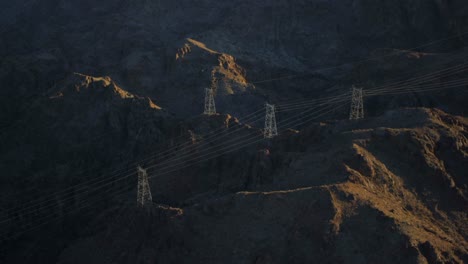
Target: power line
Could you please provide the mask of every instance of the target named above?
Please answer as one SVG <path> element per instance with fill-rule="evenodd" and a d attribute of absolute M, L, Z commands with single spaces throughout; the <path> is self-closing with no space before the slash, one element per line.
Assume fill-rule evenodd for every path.
<path fill-rule="evenodd" d="M 168 149 L 161 153 L 157 151 L 152 154 L 148 157 L 142 160 L 138 160 L 126 165 L 125 168 L 120 169 L 104 175 L 102 176 L 86 182 L 78 184 L 81 185 L 95 181 L 97 179 L 102 178 L 105 176 L 112 176 L 113 173 L 117 173 L 121 174 L 132 170 L 129 166 L 134 166 L 138 164 L 145 163 L 150 160 L 155 158 L 158 156 L 162 156 L 166 154 L 170 153 L 177 149 L 181 151 L 190 147 L 189 145 L 193 144 L 191 140 L 179 145 L 176 145 Z M 226 128 L 222 128 L 217 130 L 213 131 L 206 135 L 205 140 L 211 139 L 216 137 L 222 132 L 227 130 Z M 250 122 L 256 115 L 261 113 L 264 109 L 262 108 L 242 118 L 245 119 L 244 123 Z M 72 189 L 78 185 L 72 186 L 66 188 L 68 189 Z M 55 195 L 62 191 L 52 194 Z M 158 146 L 163 146 L 163 143 Z M 84 170 L 81 172 L 83 173 L 86 171 Z M 183 136 L 177 137 L 182 138 Z M 120 171 L 125 170 L 126 171 Z M 82 173 L 78 174 L 79 175 Z"/>
<path fill-rule="evenodd" d="M 221 153 L 216 153 L 218 154 L 214 157 L 221 155 L 223 155 L 230 152 L 237 150 L 239 147 L 233 147 L 235 148 L 230 147 L 229 150 Z M 254 143 L 259 141 L 254 141 L 256 142 L 248 142 L 247 145 L 253 144 Z M 187 164 L 183 167 L 185 167 L 193 165 L 194 164 L 188 164 L 187 166 Z M 211 157 L 207 157 L 210 159 L 214 158 L 213 156 Z M 169 172 L 165 172 L 165 173 L 169 173 L 172 171 L 167 171 Z M 245 144 L 241 146 L 240 147 L 244 147 L 245 145 Z M 179 168 L 175 169 L 177 170 L 181 169 Z M 198 163 L 202 161 L 198 161 L 197 163 Z M 327 113 L 330 112 L 329 110 Z M 333 108 L 332 110 L 334 110 Z M 302 123 L 304 123 L 303 121 Z M 301 114 L 302 116 L 302 113 Z"/>
<path fill-rule="evenodd" d="M 436 79 L 446 77 L 458 73 L 465 71 L 468 63 L 463 63 L 447 68 L 415 77 L 406 80 L 402 80 L 380 86 L 377 86 L 371 89 L 365 91 L 376 91 L 381 89 L 384 90 L 404 84 L 406 85 L 422 81 L 430 81 Z M 290 106 L 293 110 L 297 106 L 308 105 L 311 103 L 319 102 L 325 100 L 325 101 L 331 98 L 334 98 L 335 96 L 323 98 L 317 99 L 302 99 L 296 102 L 295 100 L 293 104 L 289 104 L 283 108 L 283 104 L 278 104 L 279 111 L 289 110 Z M 343 97 L 349 96 L 347 94 L 343 94 Z"/>
<path fill-rule="evenodd" d="M 78 186 L 70 186 L 70 187 L 66 189 L 69 189 L 71 193 L 72 192 L 78 191 L 81 189 L 75 190 L 77 189 L 73 189 L 77 187 Z M 52 199 L 44 201 L 38 202 L 41 204 L 51 201 L 55 201 L 55 197 L 52 198 Z M 124 178 L 127 178 L 134 174 L 132 173 L 125 175 Z M 231 134 L 237 131 L 231 131 L 231 132 L 222 136 L 228 136 L 226 135 Z M 104 180 L 99 181 L 96 183 L 100 183 L 107 180 L 108 179 L 104 179 Z M 205 144 L 210 143 L 205 140 L 203 143 Z M 84 186 L 82 186 L 87 188 L 90 186 L 88 185 Z M 122 172 L 118 174 L 120 175 L 125 172 Z M 84 185 L 85 183 L 81 184 L 78 185 Z M 169 150 L 165 151 L 167 152 L 171 151 Z M 26 209 L 28 209 L 33 206 L 31 206 Z M 213 137 L 209 137 L 206 139 L 211 138 Z M 128 169 L 127 171 L 131 170 L 132 169 Z M 156 164 L 159 165 L 163 165 L 161 164 Z M 257 112 L 261 111 L 259 110 L 260 111 L 255 111 Z M 240 130 L 241 128 L 237 129 Z M 89 182 L 85 182 L 88 183 L 89 185 Z M 173 160 L 168 160 L 171 161 Z M 249 116 L 251 116 L 250 114 Z M 249 119 L 251 119 L 250 117 Z M 215 134 L 214 136 L 216 136 Z M 100 178 L 102 178 L 101 176 Z"/>
<path fill-rule="evenodd" d="M 124 176 L 127 177 L 128 177 L 132 175 L 133 174 L 129 174 L 129 175 Z M 163 165 L 161 164 L 155 164 L 158 166 Z M 169 162 L 172 161 L 174 160 L 169 160 Z M 45 202 L 41 202 L 40 204 L 41 204 Z M 55 200 L 55 199 L 56 198 L 52 199 Z M 77 190 L 72 190 L 75 191 Z M 338 96 L 337 98 L 339 98 Z M 153 165 L 152 167 L 154 167 Z M 99 181 L 98 183 L 100 183 Z M 204 143 L 205 143 L 205 142 L 204 141 Z M 190 155 L 190 154 L 189 153 L 189 155 Z M 184 156 L 183 155 L 183 157 L 184 157 Z M 107 180 L 107 179 L 106 178 L 106 180 Z M 87 185 L 87 187 L 88 187 L 88 186 Z"/>
<path fill-rule="evenodd" d="M 138 170 L 137 201 L 138 206 L 143 208 L 144 207 L 152 203 L 152 198 L 148 177 L 147 171 L 139 166 L 138 166 L 137 170 Z"/>
<path fill-rule="evenodd" d="M 468 34 L 468 32 L 467 32 L 462 35 Z M 439 41 L 443 41 L 444 39 L 440 40 L 436 40 Z M 434 41 L 430 43 L 436 42 L 437 41 Z M 459 37 L 457 36 L 459 35 L 455 36 L 455 37 Z M 120 152 L 123 153 L 123 152 L 124 151 Z M 428 43 L 427 45 L 429 45 Z M 423 44 L 423 46 L 424 46 L 424 45 Z M 416 48 L 417 48 L 417 47 L 416 46 Z M 281 110 L 280 109 L 280 111 L 281 111 Z M 103 136 L 104 136 L 104 135 L 103 134 Z M 128 166 L 127 165 L 127 167 L 128 167 Z"/>
<path fill-rule="evenodd" d="M 409 49 L 399 50 L 390 54 L 362 59 L 348 62 L 340 64 L 334 66 L 322 67 L 315 68 L 310 70 L 311 72 L 303 74 L 298 74 L 280 77 L 261 80 L 253 81 L 249 83 L 254 84 L 258 84 L 262 83 L 275 81 L 289 79 L 299 78 L 317 74 L 317 72 L 329 70 L 343 67 L 348 65 L 357 64 L 362 64 L 360 63 L 381 59 L 398 55 L 402 53 L 402 51 L 414 51 L 418 49 L 430 46 L 434 44 L 449 40 L 456 38 L 459 38 L 468 34 L 468 31 L 466 31 L 449 37 L 436 40 L 414 47 Z"/>
<path fill-rule="evenodd" d="M 156 165 L 160 165 L 162 164 L 158 164 Z M 172 161 L 174 160 L 169 160 Z M 337 98 L 339 98 L 338 96 Z M 131 174 L 130 173 L 130 175 L 131 175 Z"/>
<path fill-rule="evenodd" d="M 249 141 L 246 140 L 240 143 L 245 143 L 249 144 L 250 142 L 249 143 L 250 139 Z M 203 156 L 208 156 L 211 154 L 209 153 L 208 153 Z M 167 171 L 164 173 L 169 173 L 173 171 Z M 216 150 L 218 151 L 214 151 L 218 153 L 221 150 Z M 167 167 L 165 169 L 171 168 L 171 166 Z M 178 170 L 180 169 L 179 167 L 174 170 Z M 220 149 L 222 150 L 226 149 L 224 148 Z M 188 161 L 184 161 L 185 164 Z M 189 167 L 192 164 L 188 164 Z M 221 154 L 224 153 L 223 151 Z M 207 157 L 210 158 L 212 157 Z M 229 147 L 231 147 L 230 145 Z M 236 149 L 235 147 L 234 149 Z M 190 159 L 189 161 L 191 161 Z M 107 183 L 106 185 L 108 185 Z"/>
<path fill-rule="evenodd" d="M 95 181 L 91 183 L 87 181 L 88 185 L 86 185 L 83 183 L 78 185 L 85 185 L 81 188 L 77 189 L 73 189 L 77 187 L 78 186 L 73 186 L 66 188 L 69 189 L 68 193 L 74 192 L 87 189 L 88 188 L 93 185 L 105 182 L 109 180 L 108 178 L 105 178 L 98 181 Z M 193 155 L 189 153 L 181 156 L 176 156 L 156 165 L 159 166 L 163 165 L 172 161 L 175 160 L 188 156 Z M 130 169 L 126 171 L 122 172 L 115 175 L 110 178 L 111 182 L 112 182 L 112 178 L 115 178 L 129 171 L 134 171 Z M 118 180 L 122 180 L 125 179 L 134 175 L 134 172 L 125 175 Z M 237 128 L 233 131 L 232 131 L 222 136 L 224 137 L 242 129 L 242 127 L 238 127 L 240 128 Z M 203 145 L 219 140 L 219 138 L 216 139 L 208 141 L 203 141 Z M 55 201 L 55 196 L 53 195 L 49 195 L 54 197 L 44 202 L 41 202 L 40 204 L 51 201 Z M 192 146 L 187 146 L 187 147 L 180 149 L 179 152 L 183 152 L 182 151 L 187 149 Z M 33 208 L 31 207 L 37 206 L 34 204 L 32 205 L 27 207 L 26 209 Z M 154 165 L 149 167 L 153 169 Z M 213 138 L 214 135 L 210 137 L 208 138 Z M 0 221 L 1 224 L 3 222 L 1 221 Z M 98 178 L 102 178 L 104 177 L 100 177 Z"/>
<path fill-rule="evenodd" d="M 114 180 L 113 181 L 103 185 L 101 187 L 97 187 L 97 189 L 92 189 L 89 191 L 94 191 L 98 190 L 98 189 L 113 183 L 117 181 L 124 180 L 122 179 L 127 178 L 132 175 L 134 174 L 130 174 L 128 175 L 127 175 L 123 178 L 121 178 Z M 209 152 L 202 156 L 207 156 L 214 152 Z M 178 164 L 171 166 L 168 167 L 170 168 L 176 166 Z M 156 166 L 154 165 L 147 168 L 152 168 Z M 208 148 L 207 150 L 214 149 L 212 148 Z M 195 160 L 193 159 L 189 159 L 189 161 Z M 166 168 L 161 168 L 161 170 L 164 169 L 168 169 Z M 233 139 L 238 141 L 240 139 Z M 245 140 L 241 142 L 246 142 L 246 140 Z M 246 138 L 244 137 L 246 136 L 242 137 L 240 138 Z M 191 155 L 187 156 L 185 157 L 191 157 L 189 156 Z M 155 164 L 158 165 L 162 165 L 160 164 Z M 222 142 L 225 143 L 227 142 Z M 186 162 L 188 161 L 183 161 Z M 180 161 L 180 158 L 179 159 Z"/>
<path fill-rule="evenodd" d="M 267 103 L 268 104 L 265 104 L 266 109 L 265 120 L 264 134 L 264 138 L 270 139 L 278 135 L 275 113 L 275 106 Z"/>
<path fill-rule="evenodd" d="M 353 86 L 352 91 L 351 107 L 350 111 L 350 115 L 349 119 L 352 120 L 356 120 L 364 118 L 363 94 L 363 89 L 361 88 L 357 88 Z"/>

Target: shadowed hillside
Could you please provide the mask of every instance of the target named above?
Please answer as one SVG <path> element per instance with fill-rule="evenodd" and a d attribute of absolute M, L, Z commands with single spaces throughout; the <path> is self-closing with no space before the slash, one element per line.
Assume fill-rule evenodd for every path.
<path fill-rule="evenodd" d="M 443 1 L 436 0 L 376 1 L 363 0 L 261 1 L 187 1 L 147 0 L 113 1 L 29 0 L 0 2 L 0 263 L 77 263 L 244 263 L 249 264 L 306 263 L 468 263 L 468 189 L 467 75 L 468 6 L 463 0 Z M 147 209 L 136 207 L 137 165 L 148 171 L 152 200 Z M 364 88 L 364 119 L 348 120 L 352 85 Z M 271 139 L 264 139 L 265 103 L 275 104 L 279 135 Z M 218 114 L 203 116 L 205 88 L 213 89 Z"/>
<path fill-rule="evenodd" d="M 298 134 L 277 139 L 273 145 L 270 156 L 259 155 L 254 151 L 248 152 L 249 158 L 242 158 L 238 152 L 197 171 L 187 171 L 179 176 L 179 181 L 188 182 L 193 172 L 202 182 L 212 177 L 218 177 L 218 185 L 211 188 L 211 195 L 187 201 L 184 189 L 161 187 L 160 183 L 152 182 L 156 193 L 170 191 L 167 195 L 179 194 L 180 209 L 156 205 L 148 212 L 134 210 L 131 204 L 114 212 L 118 217 L 109 220 L 111 224 L 97 234 L 74 243 L 61 254 L 59 263 L 113 263 L 151 262 L 175 263 L 306 263 L 318 259 L 323 263 L 460 263 L 467 261 L 466 222 L 467 190 L 464 169 L 459 165 L 467 162 L 467 118 L 454 117 L 440 111 L 425 109 L 404 109 L 358 123 L 343 121 L 316 124 Z M 227 195 L 226 189 L 246 190 Z M 249 171 L 250 164 L 260 166 Z M 400 125 L 392 119 L 399 116 Z M 211 168 L 219 168 L 214 176 Z"/>

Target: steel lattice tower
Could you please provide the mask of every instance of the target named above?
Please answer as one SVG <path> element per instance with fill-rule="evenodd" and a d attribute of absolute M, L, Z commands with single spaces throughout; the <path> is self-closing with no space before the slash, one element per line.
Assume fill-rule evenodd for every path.
<path fill-rule="evenodd" d="M 276 122 L 275 113 L 275 105 L 265 104 L 266 109 L 265 122 L 264 134 L 264 138 L 272 138 L 278 135 Z"/>
<path fill-rule="evenodd" d="M 214 90 L 211 88 L 206 88 L 205 93 L 205 101 L 204 114 L 207 115 L 212 115 L 216 114 L 216 110 L 214 98 Z"/>
<path fill-rule="evenodd" d="M 147 171 L 139 166 L 137 167 L 138 174 L 137 203 L 139 207 L 144 207 L 147 203 L 151 204 L 152 202 L 152 197 L 150 188 L 149 184 Z"/>
<path fill-rule="evenodd" d="M 364 114 L 363 95 L 363 89 L 361 88 L 357 88 L 353 86 L 352 89 L 351 107 L 350 111 L 350 115 L 349 119 L 352 120 L 356 120 L 364 118 Z"/>

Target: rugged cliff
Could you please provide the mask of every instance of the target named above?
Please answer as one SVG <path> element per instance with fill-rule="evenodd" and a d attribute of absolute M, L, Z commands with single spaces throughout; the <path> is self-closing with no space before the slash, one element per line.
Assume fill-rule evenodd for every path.
<path fill-rule="evenodd" d="M 188 1 L 146 0 L 116 1 L 24 0 L 13 3 L 0 1 L 0 188 L 0 235 L 7 239 L 0 243 L 0 262 L 11 263 L 434 263 L 467 263 L 467 98 L 466 86 L 440 91 L 417 92 L 365 98 L 366 120 L 346 122 L 347 110 L 337 108 L 314 124 L 282 128 L 280 136 L 271 141 L 263 141 L 193 165 L 192 154 L 203 155 L 207 145 L 214 154 L 224 154 L 223 144 L 241 144 L 245 138 L 261 138 L 263 117 L 247 123 L 243 117 L 263 108 L 265 102 L 275 103 L 340 95 L 356 84 L 367 90 L 386 84 L 428 74 L 465 63 L 467 54 L 468 6 L 464 1 L 418 0 L 272 1 Z M 154 170 L 151 187 L 155 204 L 150 211 L 138 211 L 134 205 L 136 177 L 127 177 L 137 166 L 158 163 L 178 156 L 182 163 L 174 165 L 169 172 Z M 218 114 L 210 117 L 202 116 L 204 90 L 207 86 L 215 89 Z M 441 76 L 430 80 L 431 86 L 466 76 L 466 67 L 449 77 Z M 96 189 L 89 181 L 112 181 L 124 178 L 105 189 Z M 57 218 L 19 237 L 12 237 L 37 223 Z M 280 112 L 277 116 L 279 122 L 301 112 Z"/>
<path fill-rule="evenodd" d="M 316 124 L 301 132 L 279 138 L 273 144 L 268 155 L 251 150 L 232 154 L 205 167 L 179 175 L 172 188 L 153 182 L 153 190 L 157 193 L 173 197 L 172 205 L 179 204 L 179 209 L 157 204 L 149 211 L 135 210 L 133 204 L 107 210 L 108 223 L 99 232 L 75 242 L 61 253 L 58 263 L 306 263 L 315 261 L 323 263 L 463 263 L 467 261 L 468 252 L 466 218 L 466 208 L 468 204 L 465 167 L 468 161 L 467 118 L 454 117 L 440 111 L 420 108 L 387 112 L 384 116 L 360 122 L 338 121 Z M 204 191 L 204 196 L 186 200 L 186 191 L 179 185 L 192 184 L 192 190 L 198 188 L 195 182 L 212 182 L 217 179 L 218 184 Z"/>

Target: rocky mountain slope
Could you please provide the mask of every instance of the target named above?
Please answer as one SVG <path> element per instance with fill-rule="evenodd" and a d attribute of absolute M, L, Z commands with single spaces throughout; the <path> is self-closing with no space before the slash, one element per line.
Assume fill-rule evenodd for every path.
<path fill-rule="evenodd" d="M 0 167 L 3 172 L 0 178 L 2 185 L 2 207 L 6 208 L 27 203 L 32 199 L 42 201 L 41 194 L 96 177 L 107 169 L 139 156 L 154 152 L 153 146 L 161 144 L 177 132 L 177 123 L 169 114 L 154 103 L 151 99 L 132 94 L 119 87 L 108 77 L 93 77 L 76 73 L 69 76 L 50 90 L 45 96 L 38 97 L 28 108 L 27 115 L 2 132 L 1 137 L 2 151 L 0 155 L 2 162 Z"/>
<path fill-rule="evenodd" d="M 349 64 L 344 63 L 360 61 L 378 51 L 395 49 L 402 50 L 418 46 L 436 39 L 451 38 L 418 49 L 431 53 L 442 53 L 442 57 L 457 51 L 466 44 L 466 36 L 462 34 L 468 31 L 466 6 L 463 1 L 428 1 L 424 0 L 371 2 L 362 0 L 330 1 L 263 1 L 254 3 L 242 0 L 225 2 L 201 1 L 195 5 L 190 1 L 103 1 L 99 3 L 67 0 L 48 0 L 19 2 L 16 9 L 5 9 L 11 14 L 16 14 L 16 20 L 5 20 L 0 45 L 1 68 L 2 98 L 15 97 L 17 101 L 29 103 L 28 98 L 46 91 L 51 85 L 73 71 L 95 76 L 108 76 L 132 92 L 159 99 L 161 106 L 182 116 L 192 115 L 197 101 L 202 102 L 204 89 L 211 84 L 213 70 L 220 73 L 221 82 L 233 87 L 235 94 L 248 99 L 242 101 L 232 94 L 220 106 L 223 112 L 238 115 L 262 105 L 266 99 L 277 101 L 300 96 L 313 97 L 338 84 L 337 90 L 348 90 L 352 84 L 371 81 L 366 88 L 383 83 L 395 76 L 389 67 L 394 65 L 389 57 L 379 62 L 377 69 L 385 68 L 384 79 L 372 74 L 376 68 L 374 64 L 359 63 Z M 2 99 L 2 124 L 21 115 L 21 107 Z M 414 68 L 413 60 L 403 59 L 404 72 Z M 257 87 L 257 100 L 251 99 L 252 84 Z M 194 54 L 180 61 L 184 49 Z M 221 59 L 226 61 L 222 67 L 215 53 L 224 54 Z M 226 68 L 223 75 L 216 67 Z M 278 78 L 274 83 L 262 81 Z M 293 75 L 297 78 L 280 78 Z"/>
<path fill-rule="evenodd" d="M 345 122 L 348 112 L 340 108 L 321 118 L 322 123 L 282 128 L 280 136 L 193 166 L 177 166 L 177 170 L 151 178 L 154 206 L 148 213 L 136 210 L 134 202 L 135 177 L 120 182 L 103 191 L 86 184 L 77 189 L 77 184 L 102 178 L 109 180 L 135 170 L 135 166 L 161 162 L 186 144 L 188 153 L 203 153 L 204 143 L 213 131 L 222 131 L 209 146 L 221 154 L 222 150 L 217 144 L 241 142 L 244 137 L 261 137 L 262 121 L 244 123 L 243 117 L 263 107 L 265 102 L 280 104 L 286 101 L 328 97 L 343 94 L 355 83 L 366 90 L 466 63 L 468 31 L 468 5 L 463 1 L 416 0 L 264 1 L 150 1 L 142 0 L 120 1 L 23 0 L 14 2 L 0 1 L 0 219 L 0 236 L 13 234 L 40 220 L 53 216 L 59 219 L 19 237 L 0 242 L 0 263 L 416 263 L 467 263 L 467 99 L 466 84 L 455 89 L 369 97 L 365 99 L 366 120 Z M 207 86 L 215 88 L 218 116 L 202 117 L 204 90 Z M 466 77 L 466 67 L 455 74 L 431 79 L 431 85 Z M 33 213 L 14 212 L 31 204 L 42 203 Z M 299 111 L 277 113 L 278 122 L 297 114 Z M 66 194 L 50 195 L 63 189 L 72 190 Z"/>
<path fill-rule="evenodd" d="M 106 224 L 97 230 L 96 223 L 89 224 L 80 238 L 61 251 L 58 263 L 303 263 L 315 261 L 322 263 L 463 263 L 467 261 L 468 251 L 466 218 L 467 196 L 466 174 L 463 164 L 467 163 L 468 135 L 466 118 L 452 116 L 438 110 L 415 108 L 387 112 L 384 116 L 356 122 L 336 121 L 315 124 L 306 130 L 276 139 L 268 156 L 253 149 L 231 154 L 206 166 L 184 171 L 170 189 L 156 181 L 152 181 L 153 192 L 172 197 L 172 207 L 156 203 L 150 211 L 137 210 L 132 203 L 111 208 L 101 214 L 101 219 L 107 219 Z M 185 189 L 179 187 L 181 182 L 190 183 L 195 174 L 198 182 L 209 182 L 218 179 L 218 184 L 208 189 L 212 194 L 188 200 Z M 26 262 L 29 256 L 21 256 L 20 260 Z"/>

